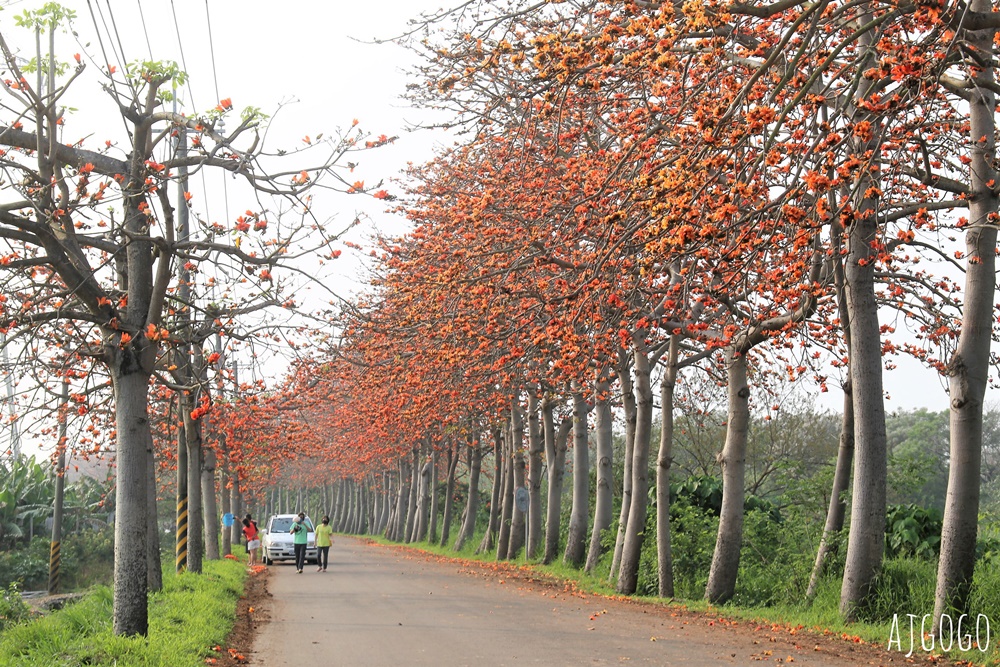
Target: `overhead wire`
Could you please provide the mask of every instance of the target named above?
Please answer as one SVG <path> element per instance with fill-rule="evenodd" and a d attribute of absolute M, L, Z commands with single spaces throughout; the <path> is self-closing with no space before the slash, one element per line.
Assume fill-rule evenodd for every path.
<path fill-rule="evenodd" d="M 136 0 L 143 28 L 143 30 L 149 53 L 150 60 L 153 61 L 154 59 L 148 32 L 147 25 L 145 20 L 144 13 L 142 9 L 141 0 Z"/>
<path fill-rule="evenodd" d="M 217 101 L 222 99 L 219 89 L 214 44 L 214 38 L 212 28 L 212 23 L 209 4 L 208 0 L 205 3 L 206 21 L 209 38 L 209 44 L 214 86 Z M 228 185 L 225 173 L 220 175 L 222 180 L 223 190 L 223 200 L 225 215 L 225 219 L 228 223 L 230 219 L 228 200 Z M 214 284 L 212 291 L 214 299 Z"/>

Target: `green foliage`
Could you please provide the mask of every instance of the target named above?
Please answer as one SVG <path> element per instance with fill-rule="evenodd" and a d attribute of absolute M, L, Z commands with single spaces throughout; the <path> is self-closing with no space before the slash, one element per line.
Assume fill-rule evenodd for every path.
<path fill-rule="evenodd" d="M 64 23 L 72 21 L 76 16 L 76 12 L 65 7 L 55 2 L 47 2 L 39 10 L 26 10 L 14 17 L 15 24 L 19 27 L 35 30 L 54 29 Z"/>
<path fill-rule="evenodd" d="M 671 505 L 671 545 L 675 594 L 679 598 L 700 599 L 704 594 L 718 529 L 718 516 L 708 509 L 679 500 Z M 650 576 L 656 583 L 651 587 L 647 585 L 640 589 L 654 595 L 658 589 L 655 538 L 645 543 L 642 564 L 651 559 L 653 567 L 650 573 L 644 567 L 640 571 L 640 584 Z M 648 529 L 650 535 L 655 535 L 655 513 L 651 512 L 652 522 Z"/>
<path fill-rule="evenodd" d="M 736 589 L 732 604 L 750 607 L 767 606 L 782 603 L 790 603 L 804 599 L 811 572 L 812 561 L 811 556 L 817 536 L 809 523 L 796 517 L 783 521 L 776 517 L 776 511 L 764 503 L 747 512 L 744 519 L 744 537 Z"/>
<path fill-rule="evenodd" d="M 148 638 L 115 637 L 112 626 L 112 590 L 99 586 L 78 603 L 30 623 L 19 624 L 0 634 L 0 667 L 25 667 L 37 665 L 142 665 L 150 667 L 200 667 L 211 654 L 210 647 L 223 643 L 235 620 L 235 606 L 244 589 L 245 566 L 233 560 L 224 559 L 217 561 L 206 561 L 204 574 L 174 574 L 170 563 L 165 566 L 164 589 L 150 597 L 150 628 Z"/>
<path fill-rule="evenodd" d="M 127 66 L 127 75 L 132 85 L 141 86 L 145 83 L 158 86 L 168 81 L 173 81 L 173 89 L 160 89 L 157 93 L 158 99 L 169 102 L 175 98 L 176 87 L 185 85 L 188 79 L 187 73 L 182 70 L 177 62 L 170 60 L 160 61 L 147 60 L 130 62 Z"/>
<path fill-rule="evenodd" d="M 113 569 L 114 537 L 112 527 L 108 526 L 100 530 L 89 530 L 76 534 L 68 534 L 63 538 L 61 552 L 61 574 L 63 591 L 81 590 L 95 584 L 110 584 Z M 24 590 L 37 590 L 46 588 L 48 582 L 50 537 L 37 536 L 29 545 L 16 550 L 0 552 L 0 588 L 16 583 Z"/>
<path fill-rule="evenodd" d="M 718 516 L 721 511 L 723 493 L 722 482 L 719 478 L 707 475 L 693 475 L 681 481 L 671 483 L 670 493 L 672 506 L 680 502 L 709 511 Z M 651 491 L 655 495 L 655 488 Z"/>
<path fill-rule="evenodd" d="M 942 522 L 941 512 L 933 508 L 927 509 L 911 504 L 905 505 L 893 505 L 888 507 L 886 519 L 886 557 L 891 558 L 911 556 L 927 560 L 935 559 L 940 549 Z"/>
<path fill-rule="evenodd" d="M 0 632 L 9 627 L 27 620 L 31 615 L 30 607 L 25 603 L 21 596 L 19 588 L 16 584 L 12 583 L 3 590 L 0 590 Z"/>

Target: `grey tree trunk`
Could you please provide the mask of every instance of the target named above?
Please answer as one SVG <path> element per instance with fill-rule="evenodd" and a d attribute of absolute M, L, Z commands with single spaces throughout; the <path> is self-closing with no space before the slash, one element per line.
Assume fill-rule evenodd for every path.
<path fill-rule="evenodd" d="M 456 551 L 460 551 L 466 542 L 474 535 L 479 503 L 479 481 L 481 472 L 482 454 L 481 448 L 470 443 L 468 450 L 468 464 L 469 472 L 468 493 L 464 520 L 453 548 Z"/>
<path fill-rule="evenodd" d="M 749 424 L 749 389 L 747 381 L 747 366 L 745 354 L 735 351 L 731 346 L 726 348 L 728 399 L 727 431 L 725 444 L 719 459 L 722 469 L 723 495 L 717 539 L 705 595 L 705 599 L 714 604 L 721 604 L 731 599 L 735 592 L 742 541 L 743 514 L 744 510 L 746 448 Z"/>
<path fill-rule="evenodd" d="M 66 464 L 67 432 L 67 424 L 69 396 L 69 382 L 67 377 L 62 380 L 62 388 L 57 417 L 58 421 L 57 440 L 56 446 L 57 454 L 55 473 L 55 485 L 52 528 L 50 547 L 48 594 L 53 595 L 59 592 L 61 577 L 61 547 L 62 525 L 64 509 L 64 499 Z"/>
<path fill-rule="evenodd" d="M 339 479 L 337 483 L 335 507 L 335 514 L 332 520 L 337 531 L 342 532 L 346 532 L 347 522 L 347 513 L 346 509 L 347 503 L 347 493 L 348 481 L 345 479 Z"/>
<path fill-rule="evenodd" d="M 514 559 L 525 544 L 527 520 L 526 512 L 521 511 L 517 506 L 516 494 L 525 488 L 526 480 L 526 463 L 523 444 L 524 436 L 524 423 L 522 411 L 519 405 L 515 401 L 511 408 L 511 474 L 510 478 L 511 486 L 510 499 L 513 510 L 508 548 L 506 554 L 507 559 Z"/>
<path fill-rule="evenodd" d="M 223 516 L 230 514 L 234 514 L 234 525 L 239 522 L 233 511 L 231 496 L 228 486 L 231 482 L 231 478 L 228 465 L 224 463 L 221 474 L 220 489 L 220 511 Z M 223 525 L 221 530 L 222 532 L 222 539 L 221 552 L 223 557 L 227 556 L 232 554 L 232 534 L 231 527 L 227 527 Z"/>
<path fill-rule="evenodd" d="M 886 509 L 886 472 L 887 458 L 880 330 L 874 284 L 879 226 L 878 199 L 868 194 L 878 192 L 878 183 L 871 170 L 861 170 L 855 185 L 855 212 L 847 232 L 847 259 L 845 269 L 845 289 L 849 315 L 851 344 L 850 375 L 853 392 L 855 428 L 855 459 L 850 528 L 839 610 L 847 621 L 856 620 L 858 608 L 866 602 L 875 578 L 881 567 L 883 553 Z M 869 142 L 857 141 L 853 148 L 863 162 L 877 164 L 881 158 L 877 139 Z M 874 35 L 868 32 L 859 39 L 859 49 L 873 54 Z M 867 97 L 872 82 L 862 81 L 858 94 L 860 99 Z M 861 14 L 859 26 L 870 20 L 871 14 Z"/>
<path fill-rule="evenodd" d="M 600 371 L 595 392 L 596 491 L 594 519 L 585 570 L 590 573 L 596 566 L 603 551 L 601 544 L 604 532 L 611 527 L 613 507 L 613 435 L 612 431 L 613 421 L 611 406 L 611 368 Z"/>
<path fill-rule="evenodd" d="M 440 494 L 438 488 L 438 453 L 436 448 L 432 447 L 430 463 L 431 468 L 429 481 L 430 489 L 430 502 L 429 515 L 430 513 L 427 541 L 432 544 L 437 543 L 438 527 L 439 501 Z"/>
<path fill-rule="evenodd" d="M 656 468 L 656 504 L 658 592 L 660 597 L 672 598 L 674 594 L 674 585 L 672 569 L 672 555 L 670 521 L 670 470 L 673 462 L 672 453 L 674 426 L 673 412 L 678 360 L 679 336 L 675 334 L 671 336 L 666 366 L 661 383 L 661 435 Z"/>
<path fill-rule="evenodd" d="M 501 493 L 503 484 L 502 451 L 503 440 L 502 433 L 495 428 L 493 432 L 494 446 L 494 479 L 491 494 L 491 502 L 489 510 L 487 529 L 482 541 L 475 553 L 485 553 L 493 550 L 499 524 Z"/>
<path fill-rule="evenodd" d="M 815 598 L 820 580 L 824 572 L 826 562 L 836 548 L 835 536 L 843 529 L 847 506 L 846 495 L 850 482 L 854 453 L 854 436 L 853 401 L 850 380 L 844 382 L 844 392 L 842 422 L 839 445 L 834 477 L 826 521 L 805 597 L 810 602 Z"/>
<path fill-rule="evenodd" d="M 573 424 L 572 419 L 563 419 L 557 432 L 554 422 L 555 401 L 546 397 L 542 404 L 543 424 L 545 439 L 548 476 L 547 513 L 545 532 L 545 550 L 543 562 L 547 564 L 554 562 L 558 557 L 560 534 L 561 511 L 565 473 L 565 462 L 568 448 L 567 443 Z"/>
<path fill-rule="evenodd" d="M 572 503 L 566 547 L 564 553 L 564 564 L 578 568 L 583 564 L 586 551 L 587 528 L 589 513 L 589 436 L 588 419 L 589 407 L 582 393 L 577 390 L 572 392 L 573 407 L 573 432 L 574 436 L 573 465 L 573 484 Z"/>
<path fill-rule="evenodd" d="M 503 464 L 502 468 L 503 482 L 501 493 L 501 513 L 497 540 L 496 559 L 501 560 L 506 558 L 508 553 L 514 504 L 514 481 L 512 435 L 509 423 L 505 431 L 503 453 Z"/>
<path fill-rule="evenodd" d="M 649 478 L 649 461 L 652 421 L 653 399 L 650 375 L 651 371 L 648 352 L 642 335 L 633 337 L 634 388 L 636 399 L 636 421 L 632 470 L 632 494 L 622 551 L 621 562 L 616 589 L 620 593 L 630 595 L 635 593 L 637 587 L 640 556 L 645 534 L 647 511 Z"/>
<path fill-rule="evenodd" d="M 412 456 L 412 460 L 410 468 L 412 474 L 409 489 L 409 495 L 407 507 L 407 515 L 403 538 L 406 543 L 412 542 L 414 535 L 416 522 L 416 515 L 417 497 L 421 472 L 421 467 L 419 459 L 419 448 L 414 448 L 411 452 Z"/>
<path fill-rule="evenodd" d="M 148 592 L 156 592 L 162 589 L 163 585 L 157 505 L 157 493 L 155 451 L 151 432 L 148 433 L 147 450 L 146 487 L 147 497 L 147 584 Z"/>
<path fill-rule="evenodd" d="M 217 457 L 214 449 L 210 448 L 205 450 L 204 465 L 202 473 L 202 496 L 204 504 L 205 548 L 205 555 L 208 560 L 216 560 L 220 559 L 219 546 L 219 538 L 220 530 L 216 491 L 216 481 L 215 474 L 217 466 Z"/>
<path fill-rule="evenodd" d="M 410 495 L 411 478 L 410 471 L 410 467 L 404 456 L 399 460 L 399 480 L 395 522 L 391 539 L 395 541 L 403 541 L 405 537 L 408 503 Z"/>
<path fill-rule="evenodd" d="M 230 545 L 241 545 L 242 537 L 242 519 L 244 514 L 239 489 L 239 481 L 238 476 L 234 470 L 231 479 L 231 487 L 228 491 L 229 498 L 230 510 L 234 516 L 234 522 L 230 529 Z M 266 502 L 263 510 L 263 514 L 258 517 L 258 524 L 263 525 L 273 509 L 268 507 Z M 266 499 L 271 494 L 265 494 Z"/>
<path fill-rule="evenodd" d="M 420 469 L 419 478 L 419 494 L 415 520 L 416 524 L 415 530 L 412 541 L 417 542 L 422 542 L 427 538 L 428 520 L 428 513 L 430 502 L 430 496 L 431 476 L 433 468 L 431 457 L 427 457 Z"/>
<path fill-rule="evenodd" d="M 541 486 L 543 457 L 545 449 L 545 445 L 539 417 L 539 401 L 532 391 L 528 398 L 528 485 L 529 499 L 528 522 L 528 532 L 526 556 L 529 560 L 537 557 L 542 538 L 542 501 Z"/>
<path fill-rule="evenodd" d="M 622 551 L 631 503 L 633 476 L 633 463 L 637 413 L 636 404 L 628 357 L 624 350 L 619 350 L 618 376 L 622 391 L 622 406 L 625 418 L 625 445 L 622 482 L 622 498 L 614 553 L 608 577 L 610 581 L 616 579 L 619 575 Z"/>
<path fill-rule="evenodd" d="M 526 513 L 519 510 L 515 501 L 507 555 L 507 560 L 517 559 L 518 554 L 525 545 L 527 521 Z M 515 454 L 512 461 L 513 476 L 512 481 L 514 492 L 511 496 L 516 499 L 515 493 L 519 490 L 523 490 L 526 482 L 526 461 L 522 450 L 518 450 Z"/>
<path fill-rule="evenodd" d="M 456 473 L 459 460 L 458 439 L 448 446 L 447 455 L 447 476 L 443 515 L 442 520 L 442 531 L 439 546 L 443 547 L 449 542 L 450 536 L 450 530 L 453 519 L 455 489 L 456 483 Z"/>
<path fill-rule="evenodd" d="M 966 263 L 963 315 L 958 344 L 948 367 L 950 407 L 950 464 L 935 595 L 934 618 L 936 628 L 943 613 L 969 613 L 969 599 L 976 559 L 977 524 L 979 516 L 983 430 L 983 403 L 989 380 L 990 348 L 993 333 L 998 199 L 995 187 L 997 176 L 996 164 L 995 75 L 993 60 L 973 69 L 974 92 L 969 96 L 969 118 L 970 172 L 969 225 L 965 233 Z M 994 53 L 995 28 L 967 33 L 967 42 L 972 52 L 986 54 Z M 969 6 L 972 12 L 993 12 L 990 0 L 972 0 Z"/>
<path fill-rule="evenodd" d="M 150 439 L 147 394 L 149 375 L 139 370 L 134 363 L 120 357 L 110 364 L 115 396 L 116 442 L 116 487 L 114 607 L 114 633 L 120 635 L 146 635 L 148 631 L 147 586 L 147 524 L 148 502 L 146 485 L 147 477 L 147 443 Z"/>

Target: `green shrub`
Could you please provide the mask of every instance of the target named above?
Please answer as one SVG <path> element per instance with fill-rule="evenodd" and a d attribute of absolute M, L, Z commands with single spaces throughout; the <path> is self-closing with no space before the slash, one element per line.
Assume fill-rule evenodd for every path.
<path fill-rule="evenodd" d="M 734 604 L 749 607 L 756 607 L 795 602 L 804 598 L 811 572 L 813 535 L 805 521 L 775 521 L 776 513 L 769 508 L 762 507 L 748 512 L 744 519 L 744 534 L 736 589 L 733 600 Z"/>
<path fill-rule="evenodd" d="M 16 584 L 10 583 L 6 589 L 0 592 L 0 631 L 26 620 L 31 617 L 31 611 L 29 606 L 24 601 Z"/>
<path fill-rule="evenodd" d="M 911 556 L 928 560 L 936 558 L 940 550 L 942 519 L 940 511 L 934 508 L 925 508 L 912 504 L 905 505 L 891 505 L 887 508 L 885 552 L 887 558 Z"/>

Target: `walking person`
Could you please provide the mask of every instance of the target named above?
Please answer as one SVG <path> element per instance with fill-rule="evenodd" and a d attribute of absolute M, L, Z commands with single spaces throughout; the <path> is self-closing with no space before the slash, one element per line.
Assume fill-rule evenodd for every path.
<path fill-rule="evenodd" d="M 242 530 L 247 541 L 248 567 L 254 567 L 257 563 L 257 556 L 261 543 L 256 522 L 252 521 L 249 514 L 242 520 L 243 527 Z"/>
<path fill-rule="evenodd" d="M 306 552 L 308 541 L 308 530 L 305 521 L 305 514 L 300 512 L 295 519 L 289 532 L 293 535 L 293 542 L 295 558 L 295 562 L 297 573 L 302 573 L 304 568 Z"/>
<path fill-rule="evenodd" d="M 317 558 L 318 572 L 326 572 L 328 563 L 329 551 L 333 541 L 332 536 L 333 530 L 328 516 L 322 516 L 321 523 L 315 530 L 317 551 Z"/>

